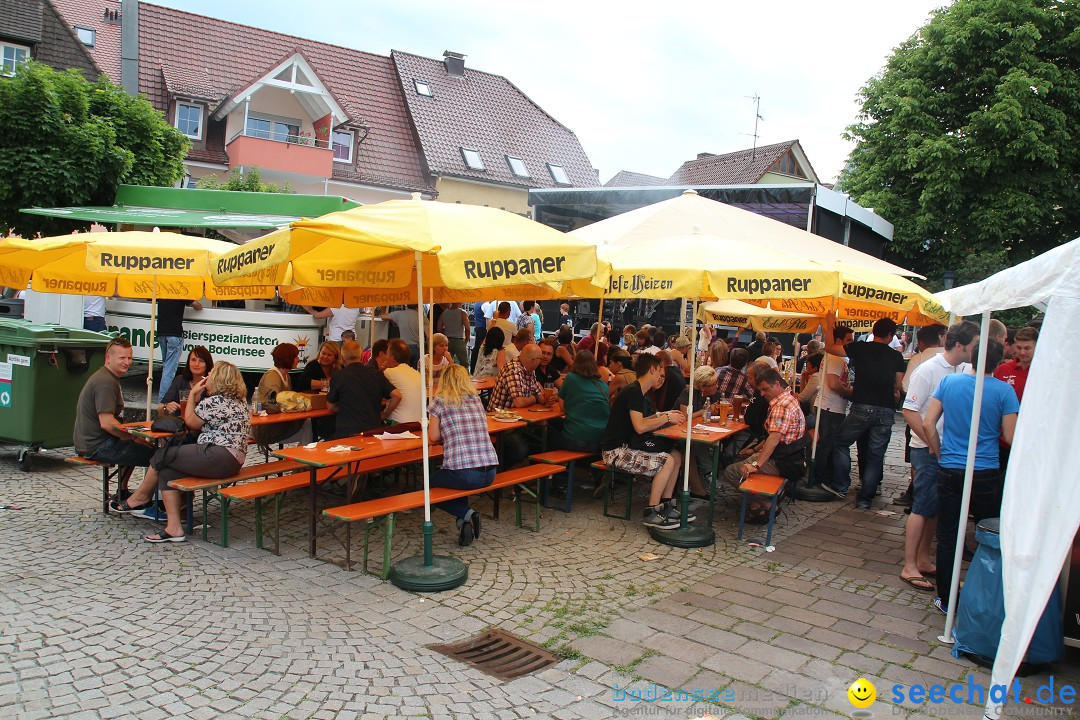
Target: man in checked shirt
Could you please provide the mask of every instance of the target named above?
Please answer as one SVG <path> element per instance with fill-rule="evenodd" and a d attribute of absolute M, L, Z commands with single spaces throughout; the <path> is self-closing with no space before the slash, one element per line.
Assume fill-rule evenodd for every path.
<path fill-rule="evenodd" d="M 557 394 L 543 390 L 536 378 L 535 371 L 540 362 L 542 354 L 538 344 L 528 344 L 521 351 L 518 357 L 506 362 L 495 384 L 488 407 L 488 411 L 505 410 L 516 410 L 536 406 L 549 407 L 559 402 Z M 503 468 L 510 468 L 525 459 L 530 453 L 530 443 L 531 435 L 526 428 L 503 433 L 503 455 L 501 462 Z"/>
<path fill-rule="evenodd" d="M 769 403 L 769 411 L 765 426 L 769 436 L 756 446 L 743 451 L 750 455 L 745 461 L 734 463 L 724 470 L 723 479 L 730 485 L 737 488 L 750 474 L 756 472 L 787 477 L 798 475 L 804 462 L 805 448 L 807 444 L 805 418 L 797 398 L 783 381 L 778 371 L 772 367 L 757 371 L 756 380 L 757 388 Z M 768 518 L 768 505 L 756 501 L 747 512 L 747 523 L 765 523 Z"/>

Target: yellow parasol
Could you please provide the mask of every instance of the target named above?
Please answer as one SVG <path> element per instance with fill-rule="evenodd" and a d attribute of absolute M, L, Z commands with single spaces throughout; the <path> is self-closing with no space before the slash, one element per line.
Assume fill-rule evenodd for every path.
<path fill-rule="evenodd" d="M 412 200 L 395 200 L 329 214 L 317 219 L 294 222 L 288 228 L 257 239 L 217 259 L 211 271 L 216 281 L 237 280 L 257 270 L 276 275 L 278 284 L 295 286 L 293 292 L 322 288 L 339 289 L 344 300 L 347 287 L 381 291 L 407 288 L 414 279 L 421 327 L 425 276 L 431 285 L 461 291 L 554 283 L 595 276 L 597 269 L 595 246 L 523 217 L 494 208 L 423 201 L 416 194 Z M 410 558 L 394 564 L 391 580 L 409 588 L 446 589 L 459 585 L 467 578 L 467 568 L 457 559 L 433 556 L 428 453 L 427 383 L 421 382 L 421 396 L 425 414 L 421 422 L 425 508 L 423 558 Z M 424 334 L 420 333 L 420 373 L 426 377 Z M 312 515 L 310 553 L 314 553 L 315 519 Z M 354 301 L 357 306 L 370 303 L 370 297 Z"/>
<path fill-rule="evenodd" d="M 199 299 L 274 298 L 275 286 L 261 283 L 264 277 L 253 278 L 261 282 L 246 285 L 218 287 L 210 280 L 209 269 L 212 259 L 237 247 L 232 243 L 172 233 L 130 231 L 83 233 L 27 240 L 13 237 L 0 240 L 0 284 L 12 287 L 27 287 L 37 292 L 127 297 L 152 300 L 149 338 L 151 361 L 147 379 L 147 421 L 150 417 L 152 402 L 152 362 L 157 298 L 195 300 Z"/>

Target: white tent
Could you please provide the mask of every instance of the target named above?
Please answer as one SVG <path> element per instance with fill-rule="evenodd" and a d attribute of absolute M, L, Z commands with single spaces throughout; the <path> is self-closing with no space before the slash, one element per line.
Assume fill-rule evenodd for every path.
<path fill-rule="evenodd" d="M 1006 685 L 1013 679 L 1062 568 L 1080 524 L 1080 494 L 1075 483 L 1076 471 L 1073 450 L 1080 445 L 1080 425 L 1076 399 L 1080 394 L 1080 376 L 1074 370 L 1080 350 L 1080 238 L 1029 261 L 1003 271 L 983 281 L 938 294 L 948 310 L 959 315 L 984 314 L 984 324 L 990 311 L 1047 303 L 1047 308 L 1019 415 L 1005 484 L 1001 518 L 1005 618 L 991 679 L 993 685 Z M 988 702 L 984 716 L 995 720 L 1001 716 L 1004 705 Z"/>

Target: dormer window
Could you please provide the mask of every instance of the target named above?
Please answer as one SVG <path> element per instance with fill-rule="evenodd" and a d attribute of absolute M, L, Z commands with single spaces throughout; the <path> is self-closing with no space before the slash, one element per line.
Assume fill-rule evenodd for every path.
<path fill-rule="evenodd" d="M 85 45 L 90 47 L 94 47 L 96 40 L 96 31 L 93 29 L 80 26 L 74 26 L 74 31 L 80 41 Z"/>
<path fill-rule="evenodd" d="M 486 169 L 479 150 L 462 147 L 460 149 L 465 163 L 468 168 L 474 170 L 482 171 Z"/>
<path fill-rule="evenodd" d="M 189 138 L 196 140 L 202 139 L 202 115 L 203 109 L 201 105 L 178 102 L 176 108 L 176 127 L 183 134 Z"/>
<path fill-rule="evenodd" d="M 564 166 L 548 163 L 548 168 L 551 175 L 556 184 L 563 185 L 572 185 Z"/>
<path fill-rule="evenodd" d="M 5 43 L 0 43 L 0 75 L 5 76 L 9 76 L 14 75 L 19 65 L 25 63 L 29 57 L 29 48 L 24 46 L 16 45 Z"/>
<path fill-rule="evenodd" d="M 414 84 L 417 94 L 423 96 L 432 97 L 433 93 L 430 84 L 424 81 L 414 79 Z"/>
<path fill-rule="evenodd" d="M 352 131 L 339 131 L 335 130 L 332 134 L 332 145 L 334 158 L 334 162 L 351 163 L 353 159 L 353 155 L 354 135 Z"/>
<path fill-rule="evenodd" d="M 513 156 L 506 156 L 508 164 L 513 175 L 517 177 L 527 178 L 531 177 L 529 171 L 522 158 Z"/>

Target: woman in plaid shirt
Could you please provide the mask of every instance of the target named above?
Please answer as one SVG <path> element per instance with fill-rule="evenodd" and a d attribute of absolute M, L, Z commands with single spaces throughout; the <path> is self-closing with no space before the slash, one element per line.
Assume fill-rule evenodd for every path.
<path fill-rule="evenodd" d="M 495 478 L 498 461 L 488 430 L 486 413 L 466 369 L 459 365 L 451 365 L 443 371 L 437 391 L 429 406 L 429 441 L 435 445 L 441 440 L 444 447 L 442 467 L 431 477 L 430 486 L 456 489 L 474 489 L 489 486 Z M 455 516 L 459 533 L 459 545 L 466 546 L 480 536 L 480 515 L 470 508 L 467 497 L 441 503 L 436 506 Z"/>

